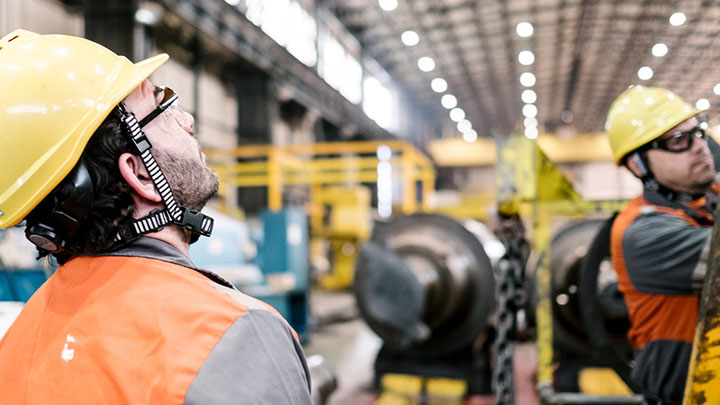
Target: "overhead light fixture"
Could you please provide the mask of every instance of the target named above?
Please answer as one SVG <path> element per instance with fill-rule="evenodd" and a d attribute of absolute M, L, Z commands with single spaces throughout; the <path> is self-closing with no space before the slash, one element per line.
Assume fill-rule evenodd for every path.
<path fill-rule="evenodd" d="M 418 59 L 418 66 L 420 70 L 424 72 L 429 72 L 435 69 L 435 63 L 433 59 L 429 57 L 425 56 Z"/>
<path fill-rule="evenodd" d="M 650 67 L 644 66 L 638 70 L 637 76 L 642 80 L 648 80 L 652 78 L 654 73 L 652 69 Z"/>
<path fill-rule="evenodd" d="M 654 56 L 659 57 L 665 56 L 668 52 L 668 47 L 663 43 L 657 43 L 652 47 L 651 52 Z"/>
<path fill-rule="evenodd" d="M 160 4 L 152 2 L 143 1 L 138 4 L 138 7 L 134 15 L 135 21 L 141 24 L 149 26 L 153 26 L 157 24 L 161 19 L 164 13 L 164 8 Z"/>
<path fill-rule="evenodd" d="M 521 98 L 524 103 L 528 103 L 531 104 L 536 102 L 537 101 L 537 97 L 536 92 L 530 89 L 526 89 L 521 93 Z"/>
<path fill-rule="evenodd" d="M 397 0 L 379 0 L 378 2 L 381 8 L 386 11 L 391 11 L 396 9 L 398 5 L 398 4 Z"/>
<path fill-rule="evenodd" d="M 520 64 L 525 65 L 531 65 L 533 64 L 535 59 L 534 55 L 531 51 L 525 50 L 522 51 L 518 53 L 518 60 Z"/>
<path fill-rule="evenodd" d="M 463 133 L 472 130 L 472 125 L 470 121 L 465 119 L 457 123 L 457 130 Z"/>
<path fill-rule="evenodd" d="M 237 6 L 239 5 L 241 0 L 225 0 L 226 3 L 232 6 Z"/>
<path fill-rule="evenodd" d="M 411 30 L 407 30 L 401 34 L 401 39 L 403 43 L 407 46 L 413 46 L 418 44 L 419 42 L 419 36 L 415 31 Z"/>
<path fill-rule="evenodd" d="M 532 24 L 528 22 L 521 22 L 517 24 L 516 29 L 518 36 L 523 37 L 528 37 L 532 36 L 534 29 Z"/>
<path fill-rule="evenodd" d="M 531 87 L 535 85 L 536 81 L 535 75 L 529 72 L 525 72 L 520 75 L 520 81 L 523 86 L 527 87 Z"/>
<path fill-rule="evenodd" d="M 537 127 L 526 127 L 524 131 L 524 135 L 529 139 L 536 139 L 538 135 L 539 131 L 538 131 Z"/>
<path fill-rule="evenodd" d="M 706 110 L 710 108 L 710 104 L 708 100 L 705 98 L 701 98 L 697 100 L 696 105 L 695 105 L 698 110 Z"/>
<path fill-rule="evenodd" d="M 679 26 L 683 25 L 686 21 L 687 19 L 685 14 L 681 12 L 675 12 L 670 16 L 669 21 L 671 25 L 675 26 Z"/>
<path fill-rule="evenodd" d="M 378 147 L 376 151 L 376 155 L 379 160 L 384 161 L 389 161 L 392 156 L 392 150 L 388 146 L 383 144 Z"/>
<path fill-rule="evenodd" d="M 431 89 L 437 93 L 441 93 L 447 90 L 448 86 L 446 81 L 444 79 L 440 78 L 434 78 L 431 82 Z"/>
<path fill-rule="evenodd" d="M 459 122 L 465 119 L 465 111 L 458 107 L 451 109 L 449 114 L 452 121 L 457 122 Z"/>
<path fill-rule="evenodd" d="M 713 87 L 713 93 L 716 95 L 720 95 L 720 82 Z"/>
<path fill-rule="evenodd" d="M 572 122 L 574 118 L 574 114 L 570 111 L 568 110 L 564 110 L 561 114 L 561 119 L 564 123 L 568 124 Z"/>
<path fill-rule="evenodd" d="M 528 117 L 524 119 L 523 123 L 525 127 L 536 127 L 538 126 L 538 122 L 536 118 L 532 117 Z"/>
<path fill-rule="evenodd" d="M 476 131 L 471 129 L 472 130 L 470 130 L 463 132 L 463 138 L 466 142 L 471 143 L 477 140 L 477 133 Z"/>
<path fill-rule="evenodd" d="M 451 94 L 446 94 L 442 96 L 441 101 L 441 105 L 447 109 L 451 109 L 456 107 L 457 105 L 457 100 L 455 96 Z"/>
<path fill-rule="evenodd" d="M 525 104 L 522 109 L 523 116 L 529 118 L 534 118 L 536 117 L 538 112 L 537 107 L 533 104 Z"/>

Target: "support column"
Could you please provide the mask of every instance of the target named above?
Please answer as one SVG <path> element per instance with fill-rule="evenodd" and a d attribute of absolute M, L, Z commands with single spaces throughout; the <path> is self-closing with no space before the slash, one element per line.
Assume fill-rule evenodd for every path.
<path fill-rule="evenodd" d="M 138 30 L 143 27 L 136 27 L 134 17 L 138 4 L 138 0 L 107 0 L 103 1 L 84 1 L 85 31 L 86 38 L 103 45 L 120 55 L 123 55 L 134 61 L 142 60 L 142 35 L 138 35 Z"/>

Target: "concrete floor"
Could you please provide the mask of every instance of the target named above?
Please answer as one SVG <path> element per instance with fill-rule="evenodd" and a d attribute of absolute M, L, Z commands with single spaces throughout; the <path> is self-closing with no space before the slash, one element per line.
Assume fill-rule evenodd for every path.
<path fill-rule="evenodd" d="M 354 298 L 350 293 L 344 292 L 334 293 L 314 290 L 311 297 L 311 310 L 315 323 L 308 343 L 304 347 L 306 356 L 321 355 L 325 361 L 326 366 L 335 374 L 337 381 L 337 388 L 328 399 L 327 405 L 371 405 L 377 397 L 372 391 L 373 363 L 382 341 L 366 325 L 358 316 Z"/>
<path fill-rule="evenodd" d="M 321 355 L 327 367 L 335 374 L 337 381 L 337 388 L 328 398 L 326 405 L 369 405 L 375 402 L 377 395 L 372 389 L 373 369 L 374 360 L 382 341 L 366 325 L 362 319 L 358 317 L 354 297 L 348 292 L 338 292 L 314 291 L 311 295 L 311 311 L 315 320 L 309 341 L 304 347 L 307 358 L 317 355 Z M 515 369 L 516 405 L 529 405 L 538 403 L 535 391 L 535 369 L 537 362 L 537 354 L 534 344 L 522 344 L 516 346 L 515 357 Z M 486 397 L 476 397 L 466 401 L 466 405 L 492 405 L 492 397 Z"/>

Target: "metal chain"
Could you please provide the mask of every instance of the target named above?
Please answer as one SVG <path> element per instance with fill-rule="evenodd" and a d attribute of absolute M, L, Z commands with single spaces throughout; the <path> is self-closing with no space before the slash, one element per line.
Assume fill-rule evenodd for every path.
<path fill-rule="evenodd" d="M 496 311 L 496 335 L 494 345 L 494 354 L 495 360 L 492 379 L 495 405 L 514 405 L 514 376 L 513 365 L 514 343 L 519 331 L 525 327 L 523 313 L 527 295 L 523 285 L 525 264 L 529 246 L 525 237 L 523 225 L 518 216 L 514 215 L 501 220 L 497 233 L 499 238 L 506 245 L 506 254 L 498 261 L 497 270 L 498 279 L 496 291 L 497 306 Z"/>

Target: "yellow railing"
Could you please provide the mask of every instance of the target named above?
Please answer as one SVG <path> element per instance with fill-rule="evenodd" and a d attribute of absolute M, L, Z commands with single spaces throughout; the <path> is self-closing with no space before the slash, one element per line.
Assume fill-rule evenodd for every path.
<path fill-rule="evenodd" d="M 392 167 L 392 179 L 402 184 L 402 203 L 400 209 L 403 213 L 412 213 L 420 210 L 429 211 L 431 202 L 430 196 L 434 189 L 435 171 L 432 163 L 425 155 L 411 144 L 404 141 L 363 141 L 280 146 L 264 145 L 250 145 L 227 149 L 209 149 L 205 151 L 210 163 L 218 173 L 223 188 L 234 187 L 266 186 L 268 190 L 268 209 L 277 210 L 282 209 L 282 195 L 284 186 L 301 184 L 316 185 L 374 183 L 378 180 L 378 165 L 380 161 L 376 154 L 380 146 L 387 146 L 392 152 L 392 157 L 388 160 Z M 418 202 L 416 182 L 422 183 L 422 192 Z"/>

